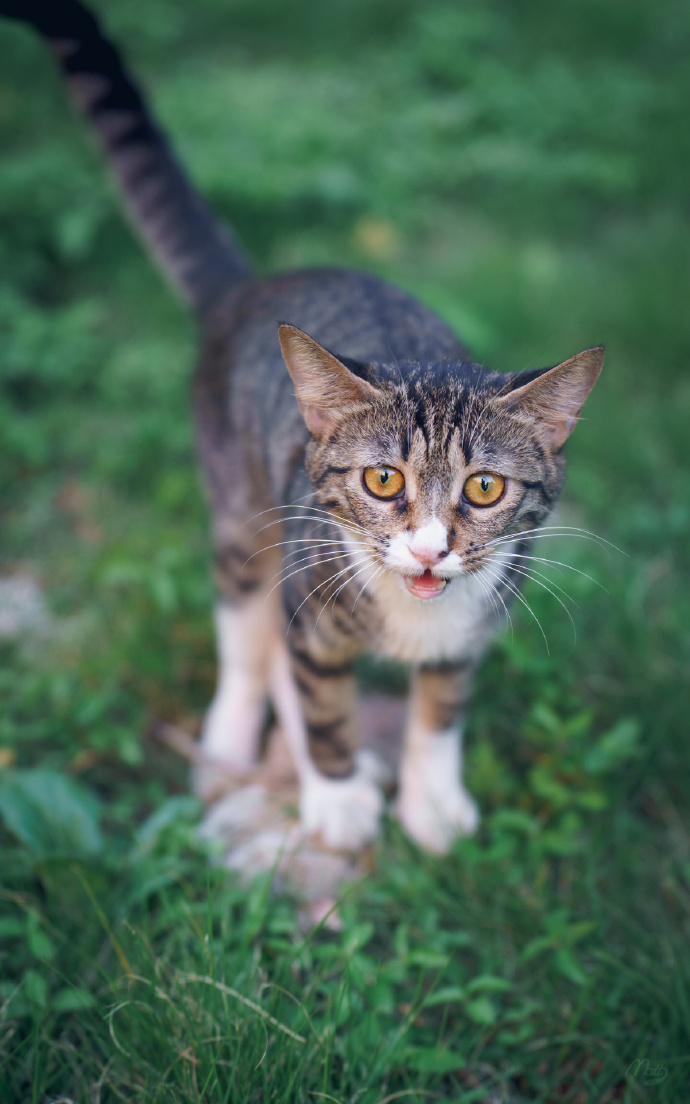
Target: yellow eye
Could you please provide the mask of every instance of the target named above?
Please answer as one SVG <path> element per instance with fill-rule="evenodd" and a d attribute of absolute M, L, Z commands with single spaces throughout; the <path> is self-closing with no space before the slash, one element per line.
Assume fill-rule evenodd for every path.
<path fill-rule="evenodd" d="M 489 473 L 481 473 L 469 477 L 464 485 L 463 492 L 465 498 L 472 504 L 476 506 L 488 506 L 494 504 L 502 495 L 506 483 L 502 476 Z"/>
<path fill-rule="evenodd" d="M 364 470 L 364 482 L 367 489 L 376 497 L 386 499 L 394 498 L 402 492 L 405 482 L 403 475 L 396 469 L 388 467 L 371 467 Z"/>

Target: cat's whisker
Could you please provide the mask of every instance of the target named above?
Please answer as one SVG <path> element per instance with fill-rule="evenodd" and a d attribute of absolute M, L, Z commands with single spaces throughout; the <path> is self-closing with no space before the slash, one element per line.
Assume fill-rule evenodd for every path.
<path fill-rule="evenodd" d="M 320 559 L 308 564 L 293 571 L 279 579 L 265 597 L 264 605 L 278 586 L 280 586 L 295 575 L 309 568 L 315 568 L 324 563 L 327 563 L 343 557 L 343 553 L 335 552 L 326 555 Z"/>
<path fill-rule="evenodd" d="M 253 559 L 264 552 L 277 548 L 285 547 L 292 544 L 303 544 L 308 545 L 313 548 L 335 545 L 345 548 L 346 544 L 344 540 L 339 541 L 334 539 L 325 538 L 315 542 L 312 536 L 305 538 L 298 538 L 277 542 L 263 547 L 252 554 L 244 561 L 244 568 Z M 295 552 L 291 552 L 286 554 L 291 556 Z M 297 549 L 296 551 L 305 551 L 305 549 Z"/>
<path fill-rule="evenodd" d="M 528 611 L 538 626 L 544 639 L 547 653 L 550 655 L 550 651 L 547 637 L 539 619 L 534 612 L 529 604 L 520 593 L 518 589 L 510 582 L 502 572 L 502 570 L 499 566 L 499 583 L 512 593 Z"/>
<path fill-rule="evenodd" d="M 506 613 L 511 630 L 511 639 L 513 636 L 513 626 L 508 609 L 500 594 L 496 591 L 490 579 L 484 579 L 480 571 L 470 576 L 480 588 L 487 598 L 499 621 L 501 618 L 501 611 L 496 601 L 496 596 L 501 598 L 504 611 Z M 504 631 L 507 631 L 507 622 Z"/>
<path fill-rule="evenodd" d="M 351 580 L 346 578 L 342 584 L 331 594 L 325 599 L 325 605 L 332 601 L 335 601 L 338 595 Z M 356 560 L 351 566 L 354 567 L 358 564 L 364 563 L 365 567 L 372 560 L 370 555 L 366 550 L 361 558 Z M 354 574 L 351 578 L 355 578 Z"/>
<path fill-rule="evenodd" d="M 300 603 L 294 612 L 288 625 L 287 632 L 288 634 L 295 618 L 304 604 L 322 587 L 330 585 L 352 568 L 362 561 L 358 560 L 353 564 L 349 564 L 340 571 L 334 573 L 328 578 L 314 587 Z M 314 627 L 315 628 L 318 621 L 318 616 Z"/>
<path fill-rule="evenodd" d="M 541 587 L 551 595 L 561 606 L 570 620 L 573 631 L 573 643 L 576 644 L 577 637 L 576 626 L 570 611 L 560 597 L 544 582 L 539 580 L 546 579 L 568 599 L 576 605 L 571 597 L 559 587 L 545 576 L 540 573 L 521 568 L 515 565 L 510 565 L 511 570 L 532 581 Z"/>
<path fill-rule="evenodd" d="M 506 534 L 485 542 L 487 546 L 517 540 L 528 539 L 536 539 L 549 536 L 580 536 L 607 546 L 615 551 L 627 556 L 625 552 L 606 539 L 586 529 L 579 527 L 559 525 L 541 526 L 531 529 L 521 531 L 511 534 Z"/>
<path fill-rule="evenodd" d="M 355 536 L 359 537 L 362 536 L 367 537 L 368 535 L 365 529 L 358 527 L 356 529 L 348 523 L 332 518 L 313 518 L 308 516 L 296 515 L 292 515 L 285 518 L 280 519 L 281 523 L 289 521 L 313 522 L 319 525 L 330 525 L 339 529 L 345 529 L 351 532 Z M 257 536 L 276 522 L 271 522 L 258 530 L 253 536 Z"/>
<path fill-rule="evenodd" d="M 281 517 L 278 521 L 283 522 L 291 520 L 320 522 L 341 525 L 352 530 L 366 534 L 367 530 L 358 523 L 334 513 L 314 506 L 297 506 L 293 504 L 284 508 L 287 509 L 299 510 L 303 513 L 288 517 Z M 264 528 L 277 523 L 277 521 L 271 521 Z"/>
<path fill-rule="evenodd" d="M 319 518 L 323 517 L 328 520 L 335 520 L 341 523 L 358 529 L 365 533 L 366 531 L 362 526 L 350 519 L 344 518 L 337 514 L 322 507 L 314 505 L 302 506 L 292 504 L 292 507 L 288 504 L 285 508 L 295 508 L 306 512 L 305 517 L 312 516 Z"/>
<path fill-rule="evenodd" d="M 606 593 L 608 593 L 607 589 L 597 580 L 589 574 L 574 566 L 563 562 L 544 557 L 532 556 L 517 553 L 499 552 L 493 551 L 492 555 L 496 557 L 502 557 L 536 562 L 547 565 L 552 565 L 572 571 L 582 576 L 592 582 Z"/>
<path fill-rule="evenodd" d="M 537 581 L 537 579 L 543 579 L 561 593 L 567 600 L 571 602 L 577 607 L 578 603 L 558 584 L 552 579 L 538 570 L 532 567 L 513 563 L 510 554 L 498 554 L 494 553 L 494 555 L 500 555 L 505 562 L 503 566 L 507 567 Z"/>
<path fill-rule="evenodd" d="M 300 559 L 284 563 L 279 571 L 274 574 L 268 582 L 280 577 L 281 582 L 286 580 L 292 576 L 283 574 L 301 563 L 305 563 L 309 567 L 316 566 L 322 563 L 347 555 L 346 549 L 340 551 L 333 551 L 322 554 L 315 551 Z M 314 555 L 321 555 L 321 559 L 314 560 Z M 291 574 L 296 574 L 296 571 Z"/>
<path fill-rule="evenodd" d="M 315 621 L 314 626 L 314 630 L 315 630 L 322 614 L 328 605 L 332 602 L 334 607 L 339 595 L 343 590 L 355 576 L 354 575 L 348 578 L 347 578 L 330 594 L 325 597 Z"/>
<path fill-rule="evenodd" d="M 258 512 L 251 516 L 242 523 L 246 528 L 252 521 L 269 513 L 296 508 L 301 509 L 306 508 L 300 506 L 299 503 L 310 497 L 315 497 L 316 491 L 312 491 L 293 502 L 271 507 Z"/>
<path fill-rule="evenodd" d="M 287 574 L 281 573 L 277 581 L 268 593 L 267 600 L 276 588 L 283 584 L 296 575 L 304 571 L 320 566 L 320 565 L 334 562 L 342 558 L 341 554 L 337 553 L 322 558 L 317 560 L 312 560 L 303 564 L 303 566 L 299 567 L 294 571 L 288 572 Z M 276 575 L 272 577 L 275 579 Z"/>
<path fill-rule="evenodd" d="M 351 565 L 348 565 L 339 572 L 335 572 L 324 580 L 319 583 L 308 593 L 295 610 L 287 627 L 286 636 L 288 635 L 291 627 L 296 616 L 307 601 L 322 587 L 326 587 L 342 575 L 346 571 L 350 569 Z"/>
<path fill-rule="evenodd" d="M 340 593 L 363 571 L 367 569 L 371 564 L 370 557 L 366 557 L 364 564 L 351 576 L 345 579 L 343 583 L 326 599 L 317 617 L 314 628 L 318 625 L 319 619 L 326 608 L 331 602 L 334 606 Z"/>
<path fill-rule="evenodd" d="M 510 625 L 511 633 L 511 639 L 514 639 L 514 627 L 508 606 L 493 580 L 492 576 L 488 574 L 488 569 L 492 566 L 490 561 L 483 570 L 487 573 L 486 579 L 481 577 L 479 572 L 473 576 L 482 587 L 485 582 L 489 589 L 489 596 L 493 595 L 500 600 L 502 606 Z M 500 570 L 497 578 L 501 581 Z M 500 611 L 498 613 L 500 617 Z"/>
<path fill-rule="evenodd" d="M 356 597 L 351 610 L 350 617 L 352 619 L 356 605 L 364 590 L 376 580 L 385 569 L 385 565 L 380 565 L 376 570 L 365 582 L 359 591 Z"/>

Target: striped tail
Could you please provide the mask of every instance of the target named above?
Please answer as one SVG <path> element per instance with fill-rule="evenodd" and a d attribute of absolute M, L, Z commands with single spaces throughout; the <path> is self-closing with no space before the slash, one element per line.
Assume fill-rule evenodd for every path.
<path fill-rule="evenodd" d="M 130 217 L 163 272 L 193 310 L 201 316 L 233 283 L 251 276 L 251 266 L 227 229 L 218 221 L 193 186 L 148 111 L 141 94 L 113 45 L 104 37 L 94 16 L 77 0 L 0 0 L 0 14 L 32 24 L 49 42 L 80 111 L 90 120 L 117 182 Z"/>

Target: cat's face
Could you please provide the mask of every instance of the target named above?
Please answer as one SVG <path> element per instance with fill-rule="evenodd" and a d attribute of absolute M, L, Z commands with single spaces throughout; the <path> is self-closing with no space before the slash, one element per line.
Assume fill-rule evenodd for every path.
<path fill-rule="evenodd" d="M 313 436 L 306 460 L 318 502 L 340 519 L 353 542 L 365 547 L 374 563 L 397 575 L 408 592 L 421 601 L 440 597 L 453 577 L 471 573 L 486 565 L 499 538 L 538 526 L 552 506 L 563 482 L 564 460 L 559 452 L 600 369 L 604 350 L 589 350 L 551 370 L 515 375 L 493 374 L 473 364 L 396 365 L 394 369 L 369 365 L 364 379 L 347 368 L 314 341 L 292 327 L 281 327 L 281 342 L 305 420 Z"/>

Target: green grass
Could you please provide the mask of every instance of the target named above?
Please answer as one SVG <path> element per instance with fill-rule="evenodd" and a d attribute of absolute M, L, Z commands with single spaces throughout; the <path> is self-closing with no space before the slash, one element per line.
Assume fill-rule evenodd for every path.
<path fill-rule="evenodd" d="M 504 370 L 553 363 L 603 340 L 607 366 L 569 448 L 569 476 L 559 519 L 599 533 L 622 553 L 582 540 L 553 540 L 543 552 L 586 573 L 545 569 L 571 596 L 576 633 L 555 599 L 531 583 L 524 591 L 550 642 L 522 607 L 481 672 L 468 728 L 468 781 L 483 810 L 481 833 L 441 861 L 422 856 L 389 824 L 378 851 L 376 870 L 345 896 L 342 932 L 299 932 L 295 903 L 271 895 L 264 880 L 246 891 L 213 865 L 192 832 L 199 808 L 186 794 L 185 770 L 151 736 L 158 720 L 196 724 L 213 692 L 214 670 L 207 518 L 195 463 L 188 400 L 195 334 L 126 230 L 81 124 L 71 116 L 48 56 L 26 31 L 0 26 L 0 504 L 1 575 L 27 572 L 40 582 L 49 605 L 50 631 L 0 645 L 0 1101 L 5 1102 L 381 1102 L 388 1099 L 683 1104 L 690 1075 L 690 868 L 688 739 L 690 460 L 688 127 L 690 17 L 681 3 L 431 1 L 282 5 L 269 0 L 123 1 L 106 11 L 196 178 L 264 269 L 336 262 L 378 271 L 436 306 L 487 363 Z"/>

